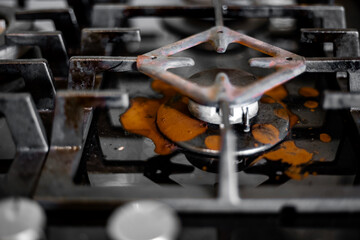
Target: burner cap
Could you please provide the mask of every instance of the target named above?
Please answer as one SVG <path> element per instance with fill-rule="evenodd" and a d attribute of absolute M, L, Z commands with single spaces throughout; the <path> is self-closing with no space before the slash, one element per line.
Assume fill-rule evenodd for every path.
<path fill-rule="evenodd" d="M 229 69 L 223 69 L 213 69 L 204 71 L 191 76 L 189 80 L 196 83 L 201 86 L 209 86 L 213 85 L 216 77 L 218 73 L 225 73 L 228 77 L 232 85 L 241 87 L 248 85 L 256 81 L 256 77 L 249 73 L 241 70 Z M 209 123 L 216 124 L 221 124 L 221 113 L 218 106 L 214 105 L 204 105 L 197 103 L 192 100 L 189 100 L 188 108 L 192 115 L 199 119 Z M 251 119 L 257 115 L 258 109 L 258 99 L 254 99 L 254 101 L 249 103 L 235 104 L 230 104 L 230 116 L 229 120 L 231 124 L 243 123 L 244 114 L 248 113 L 246 118 Z"/>
<path fill-rule="evenodd" d="M 191 100 L 189 100 L 188 108 L 192 115 L 199 119 L 209 123 L 216 124 L 221 124 L 221 112 L 218 106 L 208 106 L 197 103 Z M 229 105 L 230 115 L 229 120 L 231 124 L 243 123 L 244 115 L 247 111 L 248 115 L 248 118 L 251 119 L 257 115 L 258 111 L 258 103 L 257 101 L 247 105 L 233 104 Z"/>

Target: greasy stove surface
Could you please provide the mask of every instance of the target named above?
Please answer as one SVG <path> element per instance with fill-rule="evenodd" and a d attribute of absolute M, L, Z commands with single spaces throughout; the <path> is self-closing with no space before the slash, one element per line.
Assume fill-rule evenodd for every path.
<path fill-rule="evenodd" d="M 28 24 L 31 19 L 52 19 L 48 16 L 36 17 L 31 13 L 18 13 L 19 22 L 6 16 L 10 34 L 2 38 L 1 59 L 26 59 L 34 64 L 31 59 L 37 58 L 37 77 L 29 70 L 10 70 L 10 60 L 1 60 L 1 92 L 11 92 L 13 97 L 1 96 L 0 103 L 4 117 L 0 117 L 0 131 L 2 138 L 0 148 L 0 163 L 2 187 L 1 196 L 27 196 L 37 201 L 46 212 L 47 223 L 42 239 L 109 239 L 108 220 L 115 207 L 134 200 L 151 199 L 163 202 L 176 210 L 181 222 L 181 230 L 177 239 L 261 239 L 358 239 L 360 235 L 359 226 L 359 136 L 359 112 L 351 112 L 347 109 L 331 110 L 323 108 L 325 91 L 349 91 L 349 82 L 344 69 L 306 72 L 290 81 L 265 93 L 258 103 L 263 113 L 250 119 L 251 131 L 245 133 L 243 123 L 232 125 L 235 137 L 250 142 L 255 149 L 262 144 L 273 144 L 272 149 L 248 155 L 236 156 L 234 163 L 220 163 L 221 140 L 219 126 L 195 119 L 184 105 L 188 100 L 171 87 L 138 72 L 135 57 L 210 28 L 214 25 L 212 16 L 204 19 L 191 18 L 182 10 L 180 16 L 171 17 L 162 11 L 134 12 L 134 16 L 124 20 L 117 15 L 122 4 L 106 5 L 99 1 L 92 8 L 84 8 L 84 12 L 79 12 L 79 3 L 68 1 L 74 8 L 84 39 L 71 41 L 71 34 L 64 33 L 65 44 L 49 44 L 57 49 L 51 51 L 39 42 L 30 48 L 15 32 L 34 31 L 51 31 L 67 28 L 56 24 L 56 20 Z M 287 9 L 284 18 L 253 18 L 245 13 L 238 19 L 225 19 L 225 25 L 239 32 L 310 59 L 312 57 L 351 57 L 357 61 L 356 50 L 341 51 L 341 45 L 322 44 L 333 40 L 321 40 L 317 43 L 304 43 L 311 28 L 328 28 L 335 31 L 346 27 L 323 15 L 321 21 L 313 19 L 306 9 L 302 14 L 288 14 Z M 178 53 L 174 57 L 190 57 L 196 62 L 194 66 L 169 70 L 186 79 L 210 69 L 239 69 L 260 79 L 274 70 L 250 67 L 248 59 L 266 56 L 242 45 L 232 44 L 224 54 L 216 53 L 208 43 Z M 91 35 L 91 31 L 82 28 L 99 27 L 94 32 L 117 26 L 140 29 L 141 42 L 136 30 L 123 30 L 127 33 L 117 39 L 111 35 Z M 357 3 L 344 1 L 345 6 L 350 6 L 347 13 L 347 27 L 356 27 Z M 45 2 L 29 1 L 27 6 L 34 9 L 68 6 L 64 1 Z M 69 88 L 91 90 L 99 85 L 96 93 L 89 91 L 80 97 L 69 89 L 65 72 L 69 72 Z M 169 1 L 131 1 L 131 5 L 170 5 Z M 27 79 L 40 79 L 38 84 L 51 93 L 44 93 L 28 86 Z M 266 116 L 286 123 L 282 129 L 273 121 L 267 122 Z M 172 120 L 168 125 L 159 124 L 160 115 Z M 35 102 L 23 95 L 14 95 L 20 92 L 31 92 Z M 206 155 L 196 152 L 199 146 L 213 154 Z M 172 1 L 176 6 L 189 4 L 193 1 Z M 33 131 L 14 131 L 20 124 Z M 99 36 L 110 42 L 106 47 L 98 40 Z M 199 132 L 195 141 L 186 136 Z M 71 57 L 68 66 L 60 59 Z M 238 1 L 247 8 L 251 1 Z M 89 15 L 84 18 L 86 10 L 92 13 L 92 24 Z M 14 6 L 14 1 L 5 1 L 6 6 Z M 47 35 L 55 38 L 61 34 L 57 33 Z M 14 120 L 18 116 L 29 121 Z M 27 109 L 37 109 L 38 115 Z M 206 10 L 197 14 L 206 16 Z M 49 57 L 46 63 L 40 57 Z M 279 130 L 285 139 L 279 139 Z M 256 15 L 267 14 L 251 11 Z M 128 95 L 130 106 L 125 103 Z M 53 83 L 45 85 L 49 78 Z M 143 226 L 135 226 L 140 232 Z M 9 8 L 1 7 L 3 13 Z M 116 57 L 101 57 L 106 54 Z M 300 19 L 289 19 L 289 15 Z M 116 56 L 126 57 L 119 60 Z M 41 120 L 44 126 L 37 124 Z"/>

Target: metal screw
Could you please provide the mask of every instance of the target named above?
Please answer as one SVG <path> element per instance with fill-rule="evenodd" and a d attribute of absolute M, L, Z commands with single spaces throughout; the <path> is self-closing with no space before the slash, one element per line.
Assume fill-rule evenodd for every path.
<path fill-rule="evenodd" d="M 243 111 L 243 120 L 244 128 L 244 132 L 250 132 L 250 122 L 249 113 L 249 109 L 250 108 L 246 107 L 242 109 Z"/>

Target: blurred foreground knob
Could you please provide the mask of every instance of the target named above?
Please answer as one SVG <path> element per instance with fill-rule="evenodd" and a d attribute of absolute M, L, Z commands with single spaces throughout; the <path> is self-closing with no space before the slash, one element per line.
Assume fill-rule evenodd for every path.
<path fill-rule="evenodd" d="M 170 208 L 165 204 L 153 201 L 135 201 L 127 204 L 115 210 L 108 220 L 107 229 L 107 233 L 112 240 L 172 240 L 176 239 L 180 226 L 180 222 L 174 210 Z"/>
<path fill-rule="evenodd" d="M 20 198 L 7 198 L 0 201 L 0 240 L 37 240 L 43 238 L 43 230 L 46 223 L 46 219 L 45 214 L 42 208 L 34 201 L 28 199 Z"/>

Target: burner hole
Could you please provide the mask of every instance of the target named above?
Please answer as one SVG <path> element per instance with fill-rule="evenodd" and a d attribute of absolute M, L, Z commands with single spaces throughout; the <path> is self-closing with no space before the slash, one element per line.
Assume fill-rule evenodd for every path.
<path fill-rule="evenodd" d="M 157 59 L 157 57 L 155 56 L 151 56 L 152 61 L 153 60 Z"/>
<path fill-rule="evenodd" d="M 286 60 L 289 61 L 293 60 L 293 58 L 291 57 L 286 57 Z"/>
<path fill-rule="evenodd" d="M 221 30 L 217 31 L 217 33 L 224 33 L 222 32 L 224 31 Z"/>

